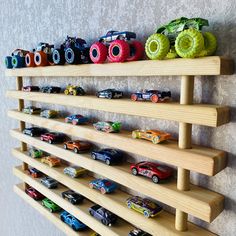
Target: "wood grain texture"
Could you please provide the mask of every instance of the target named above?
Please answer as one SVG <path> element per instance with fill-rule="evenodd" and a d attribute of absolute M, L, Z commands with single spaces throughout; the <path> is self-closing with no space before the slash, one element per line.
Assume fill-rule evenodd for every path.
<path fill-rule="evenodd" d="M 134 102 L 129 99 L 99 99 L 94 96 L 70 96 L 62 94 L 50 94 L 35 92 L 11 91 L 7 91 L 6 96 L 17 99 L 23 99 L 31 101 L 36 101 L 44 103 L 48 103 L 61 105 L 75 107 L 91 109 L 123 114 L 147 117 L 158 119 L 170 120 L 180 122 L 186 122 L 194 124 L 216 127 L 225 124 L 229 122 L 229 107 L 225 106 L 203 104 L 185 105 L 181 105 L 177 103 L 169 102 L 171 103 L 166 103 L 138 102 Z"/>
<path fill-rule="evenodd" d="M 132 62 L 116 63 L 92 64 L 76 65 L 56 66 L 52 66 L 32 68 L 12 69 L 6 70 L 5 75 L 8 76 L 29 76 L 38 77 L 45 76 L 49 77 L 62 76 L 72 76 L 76 77 L 81 76 L 87 77 L 88 76 L 95 76 L 99 77 L 106 76 L 140 76 L 138 77 L 147 76 L 154 76 L 161 75 L 159 76 L 174 75 L 226 75 L 233 74 L 234 68 L 233 61 L 232 59 L 216 56 L 209 57 L 205 57 L 192 59 L 188 59 L 180 58 L 169 60 L 144 60 Z"/>

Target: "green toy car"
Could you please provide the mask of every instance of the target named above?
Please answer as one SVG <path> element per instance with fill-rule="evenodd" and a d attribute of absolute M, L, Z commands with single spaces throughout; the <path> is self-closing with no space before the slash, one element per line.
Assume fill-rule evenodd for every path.
<path fill-rule="evenodd" d="M 121 127 L 121 123 L 119 122 L 104 121 L 100 121 L 98 122 L 93 124 L 94 128 L 97 130 L 109 133 L 116 133 L 120 131 Z"/>
<path fill-rule="evenodd" d="M 28 152 L 29 156 L 33 158 L 41 158 L 44 154 L 42 150 L 38 149 L 37 149 L 33 147 L 34 148 L 30 148 Z"/>
<path fill-rule="evenodd" d="M 49 209 L 49 211 L 53 213 L 53 212 L 57 212 L 61 210 L 61 207 L 60 207 L 49 199 L 48 198 L 44 198 L 42 201 L 42 205 L 47 208 Z"/>
<path fill-rule="evenodd" d="M 170 59 L 178 57 L 187 58 L 192 58 L 204 56 L 208 56 L 212 55 L 216 51 L 217 45 L 217 41 L 215 36 L 210 32 L 201 32 L 203 26 L 209 26 L 208 20 L 200 18 L 193 18 L 189 19 L 185 17 L 181 17 L 172 21 L 168 24 L 164 25 L 157 29 L 156 33 L 150 36 L 147 40 L 145 46 L 145 50 L 148 57 L 153 60 L 160 59 Z"/>

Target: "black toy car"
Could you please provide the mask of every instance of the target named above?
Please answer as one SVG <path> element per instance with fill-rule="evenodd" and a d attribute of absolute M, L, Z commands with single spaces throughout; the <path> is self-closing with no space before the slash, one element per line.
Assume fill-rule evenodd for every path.
<path fill-rule="evenodd" d="M 124 92 L 113 89 L 105 89 L 107 90 L 98 91 L 96 94 L 97 97 L 102 98 L 106 98 L 110 99 L 117 98 L 121 98 L 123 97 L 123 93 Z"/>
<path fill-rule="evenodd" d="M 31 137 L 36 136 L 40 136 L 42 134 L 46 133 L 47 131 L 46 129 L 37 127 L 32 127 L 30 128 L 26 128 L 23 130 L 23 134 L 30 135 Z"/>
<path fill-rule="evenodd" d="M 90 206 L 89 211 L 90 215 L 94 217 L 100 221 L 101 221 L 101 223 L 107 226 L 110 226 L 116 222 L 118 218 L 116 215 L 102 207 L 98 205 L 95 205 L 91 207 Z"/>
<path fill-rule="evenodd" d="M 22 91 L 29 92 L 36 91 L 37 92 L 41 89 L 37 86 L 24 86 L 23 88 L 22 86 Z"/>
<path fill-rule="evenodd" d="M 60 93 L 61 92 L 61 88 L 56 86 L 45 86 L 41 88 L 41 92 L 46 93 Z"/>
<path fill-rule="evenodd" d="M 147 233 L 140 229 L 133 229 L 133 230 L 129 232 L 128 236 L 152 236 L 148 233 Z"/>
<path fill-rule="evenodd" d="M 53 56 L 52 54 L 54 64 L 57 65 L 62 65 L 66 62 L 69 64 L 90 63 L 89 49 L 90 49 L 87 45 L 85 40 L 80 38 L 66 36 L 68 37 L 66 39 L 60 47 L 54 50 L 53 51 Z"/>
<path fill-rule="evenodd" d="M 77 193 L 72 190 L 68 190 L 66 191 L 61 193 L 61 197 L 62 195 L 63 199 L 67 199 L 69 202 L 73 204 L 73 205 L 82 203 L 84 199 L 84 195 L 83 197 L 82 195 Z"/>

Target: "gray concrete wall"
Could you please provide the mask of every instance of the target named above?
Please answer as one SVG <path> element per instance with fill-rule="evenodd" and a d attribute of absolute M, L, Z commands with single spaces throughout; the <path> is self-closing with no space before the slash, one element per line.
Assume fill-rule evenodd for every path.
<path fill-rule="evenodd" d="M 137 0 L 130 1 L 124 0 L 117 1 L 99 0 L 62 0 L 58 1 L 54 0 L 48 1 L 24 0 L 20 1 L 14 0 L 4 1 L 0 0 L 0 29 L 1 34 L 0 55 L 2 59 L 14 49 L 19 48 L 32 49 L 40 40 L 52 43 L 62 41 L 66 35 L 79 36 L 91 42 L 99 36 L 111 29 L 135 31 L 139 39 L 145 41 L 148 35 L 152 34 L 158 26 L 178 17 L 184 16 L 189 17 L 201 17 L 209 19 L 210 25 L 209 29 L 216 34 L 219 42 L 217 55 L 229 55 L 234 59 L 236 55 L 236 43 L 235 39 L 236 27 L 236 2 L 232 0 L 198 0 L 175 0 L 171 1 Z M 236 217 L 235 213 L 236 205 L 236 158 L 235 112 L 236 106 L 236 83 L 235 76 L 220 76 L 218 77 L 197 77 L 195 84 L 195 101 L 226 105 L 230 106 L 232 110 L 231 115 L 232 122 L 219 128 L 210 128 L 194 126 L 193 140 L 196 143 L 224 150 L 229 152 L 229 166 L 223 171 L 212 178 L 196 174 L 191 175 L 192 182 L 221 193 L 225 195 L 226 199 L 224 212 L 211 224 L 206 224 L 196 219 L 190 218 L 195 222 L 222 236 L 234 236 L 236 232 Z M 5 90 L 15 88 L 15 79 L 4 77 L 4 66 L 1 62 L 0 95 L 1 102 L 0 123 L 0 151 L 1 155 L 0 162 L 0 235 L 11 236 L 38 235 L 63 235 L 50 223 L 16 196 L 12 190 L 12 186 L 19 181 L 12 174 L 12 167 L 19 163 L 10 155 L 10 149 L 18 145 L 16 141 L 9 137 L 8 130 L 18 126 L 17 122 L 6 117 L 6 111 L 17 106 L 16 101 L 5 99 Z M 171 77 L 161 78 L 108 78 L 104 79 L 90 78 L 77 78 L 43 79 L 38 82 L 36 78 L 33 83 L 56 85 L 60 83 L 64 86 L 68 83 L 77 81 L 90 92 L 94 92 L 95 88 L 100 89 L 110 87 L 122 89 L 127 93 L 142 88 L 170 88 L 173 92 L 174 98 L 179 99 L 180 78 Z M 112 114 L 105 114 L 83 110 L 74 110 L 63 108 L 68 111 L 75 111 L 85 114 L 90 114 L 95 118 L 121 120 L 126 128 L 158 128 L 177 134 L 178 130 L 178 124 L 174 122 L 136 118 Z"/>

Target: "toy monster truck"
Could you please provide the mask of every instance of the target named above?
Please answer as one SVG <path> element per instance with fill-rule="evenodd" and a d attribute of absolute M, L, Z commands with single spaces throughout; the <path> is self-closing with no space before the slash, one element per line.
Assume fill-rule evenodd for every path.
<path fill-rule="evenodd" d="M 12 52 L 11 56 L 6 56 L 5 61 L 6 68 L 10 69 L 15 68 L 20 68 L 25 67 L 25 56 L 30 52 L 22 49 L 16 49 Z"/>
<path fill-rule="evenodd" d="M 55 65 L 62 65 L 66 62 L 69 64 L 90 63 L 89 51 L 89 47 L 87 45 L 85 40 L 80 38 L 66 36 L 68 37 L 66 39 L 60 47 L 54 50 L 53 51 L 53 56 L 52 54 L 53 61 Z"/>
<path fill-rule="evenodd" d="M 53 64 L 52 55 L 52 53 L 54 46 L 47 43 L 40 42 L 37 46 L 37 47 L 27 54 L 25 58 L 25 62 L 27 67 L 44 66 L 51 65 Z"/>
<path fill-rule="evenodd" d="M 90 51 L 90 56 L 91 60 L 95 63 L 103 63 L 108 57 L 108 60 L 112 62 L 116 62 L 133 61 L 141 59 L 143 57 L 144 49 L 143 45 L 139 41 L 135 40 L 131 40 L 136 38 L 136 34 L 132 32 L 124 31 L 125 32 L 112 31 L 108 31 L 106 35 L 101 37 L 100 38 L 98 42 L 96 42 L 91 46 Z"/>
<path fill-rule="evenodd" d="M 68 85 L 64 91 L 64 94 L 67 95 L 75 95 L 73 96 L 81 95 L 85 95 L 85 92 L 83 88 L 79 86 L 72 85 Z"/>
<path fill-rule="evenodd" d="M 208 20 L 200 18 L 192 18 L 190 19 L 183 17 L 172 21 L 168 24 L 161 27 L 157 29 L 156 33 L 150 36 L 147 40 L 145 46 L 145 50 L 148 57 L 153 60 L 160 59 L 180 57 L 185 58 L 193 58 L 203 56 L 207 56 L 211 55 L 216 51 L 217 43 L 216 37 L 210 32 L 201 32 L 203 26 L 208 26 Z"/>

